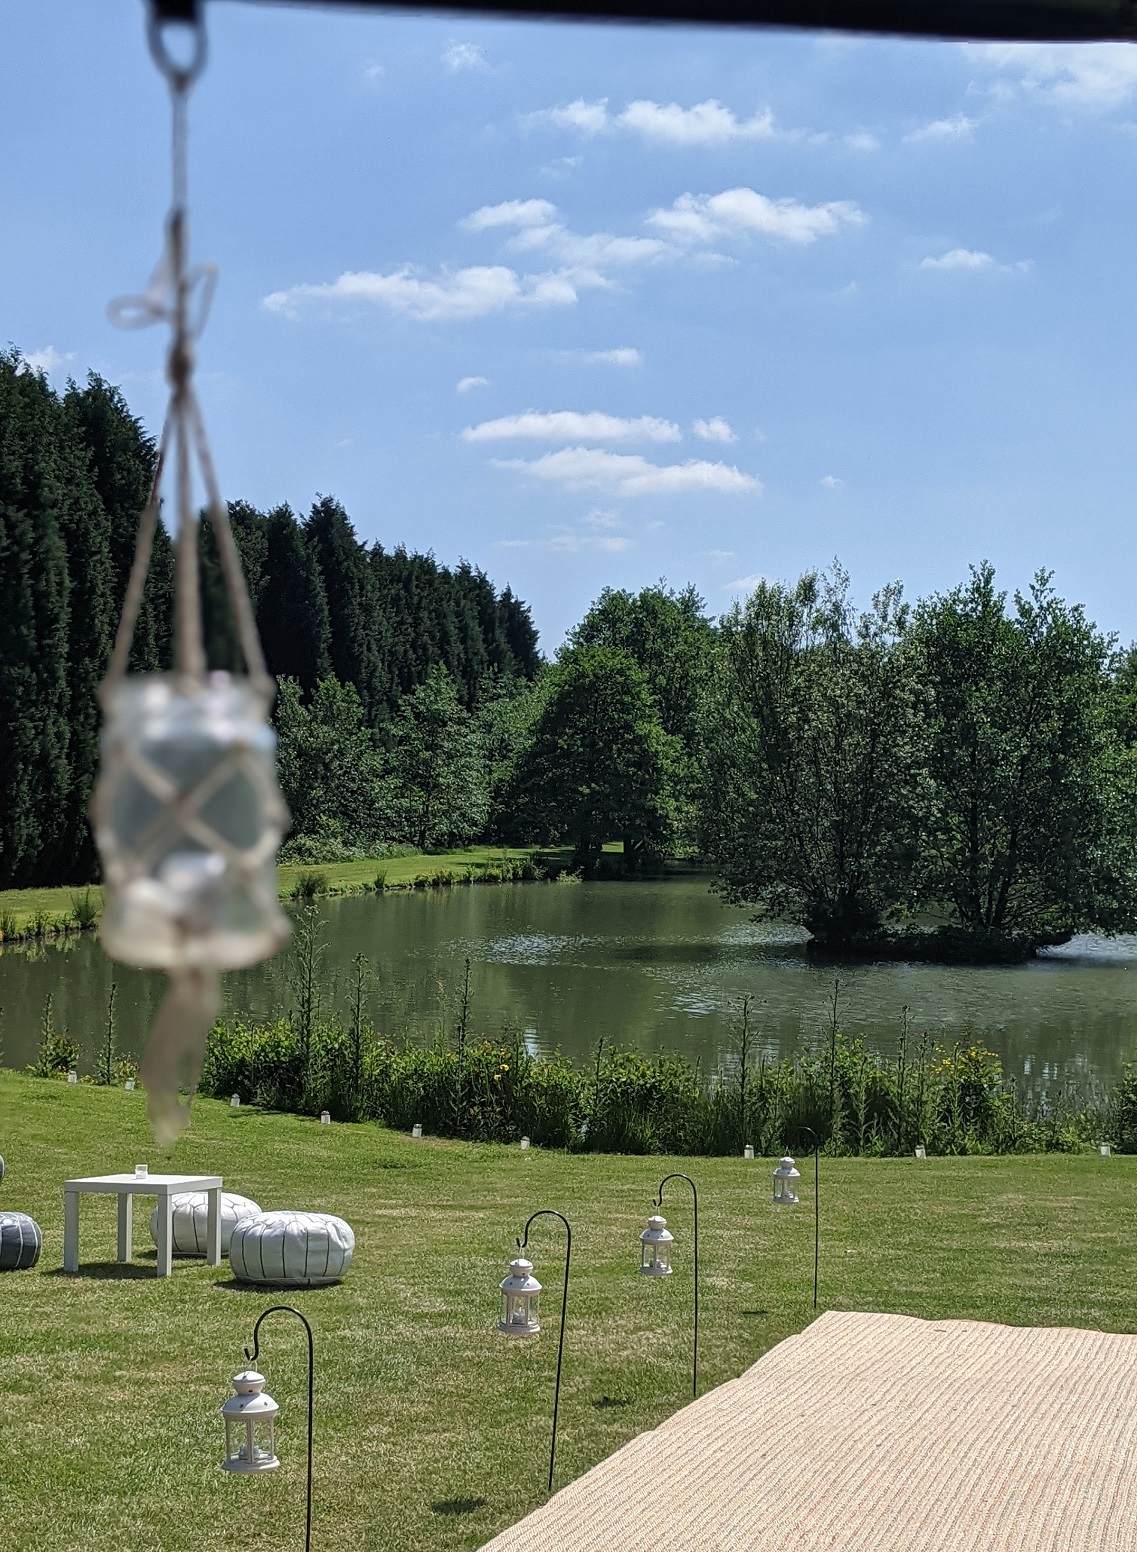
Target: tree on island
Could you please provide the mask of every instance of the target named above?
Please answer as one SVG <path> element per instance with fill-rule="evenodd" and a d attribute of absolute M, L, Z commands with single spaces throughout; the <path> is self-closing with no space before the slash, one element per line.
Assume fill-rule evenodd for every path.
<path fill-rule="evenodd" d="M 529 838 L 571 842 L 574 865 L 590 875 L 596 871 L 605 841 L 623 838 L 625 871 L 634 872 L 644 854 L 659 854 L 669 845 L 674 825 L 673 779 L 679 757 L 679 742 L 662 728 L 657 703 L 639 666 L 627 652 L 604 646 L 576 646 L 565 649 L 540 683 L 541 700 L 529 743 L 516 762 L 509 800 L 516 827 Z"/>
<path fill-rule="evenodd" d="M 868 612 L 857 614 L 850 603 L 848 576 L 837 565 L 829 575 L 806 574 L 793 588 L 763 582 L 723 619 L 703 713 L 702 838 L 705 852 L 718 865 L 723 893 L 730 901 L 755 905 L 761 914 L 801 922 L 827 948 L 840 949 L 877 930 L 888 913 L 909 901 L 917 816 L 922 790 L 916 691 L 910 655 L 901 649 L 907 615 L 897 585 L 880 592 Z"/>
<path fill-rule="evenodd" d="M 992 566 L 974 567 L 969 583 L 917 605 L 910 642 L 921 687 L 930 800 L 923 808 L 916 888 L 920 898 L 946 906 L 957 924 L 975 937 L 1022 935 L 1036 945 L 1061 942 L 1081 930 L 1131 930 L 1137 922 L 1137 767 L 1116 728 L 1110 642 L 1085 619 L 1084 611 L 1057 598 L 1047 573 L 1039 572 L 1026 595 L 1016 593 L 1009 613 L 1006 594 L 996 590 Z"/>

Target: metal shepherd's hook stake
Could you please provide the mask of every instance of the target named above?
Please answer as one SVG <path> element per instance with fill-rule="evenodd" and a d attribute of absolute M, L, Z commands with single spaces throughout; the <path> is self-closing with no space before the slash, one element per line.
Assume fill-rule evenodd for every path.
<path fill-rule="evenodd" d="M 247 1345 L 244 1350 L 246 1360 L 250 1363 L 256 1363 L 259 1353 L 259 1334 L 261 1326 L 267 1317 L 276 1313 L 285 1313 L 295 1316 L 303 1325 L 307 1336 L 308 1356 L 307 1468 L 306 1495 L 305 1552 L 310 1552 L 311 1541 L 313 1461 L 314 1387 L 314 1343 L 312 1329 L 306 1317 L 293 1306 L 273 1306 L 263 1312 L 258 1318 L 253 1329 L 252 1351 Z"/>
<path fill-rule="evenodd" d="M 693 1331 L 692 1388 L 693 1398 L 697 1399 L 698 1347 L 699 1321 L 699 1263 L 698 1240 L 698 1197 L 696 1185 L 689 1176 L 681 1173 L 671 1173 L 662 1180 L 659 1187 L 656 1202 L 657 1207 L 662 1207 L 664 1186 L 671 1180 L 681 1180 L 686 1182 L 692 1190 L 694 1206 L 693 1239 L 694 1304 Z"/>
<path fill-rule="evenodd" d="M 818 1306 L 819 1246 L 819 1203 L 820 1197 L 819 1174 L 819 1154 L 820 1148 L 818 1136 L 815 1130 L 807 1125 L 801 1128 L 812 1138 L 815 1170 L 814 1175 L 815 1188 L 814 1192 L 815 1202 L 815 1242 L 813 1292 L 813 1307 L 815 1311 Z"/>
<path fill-rule="evenodd" d="M 571 1257 L 572 1231 L 568 1220 L 559 1212 L 549 1209 L 541 1209 L 531 1215 L 525 1226 L 523 1237 L 515 1240 L 520 1252 L 528 1247 L 530 1228 L 536 1219 L 543 1216 L 551 1216 L 558 1219 L 564 1226 L 566 1233 L 566 1244 L 564 1278 L 558 1350 L 548 1477 L 548 1490 L 551 1495 L 553 1488 L 554 1470 L 566 1316 Z"/>

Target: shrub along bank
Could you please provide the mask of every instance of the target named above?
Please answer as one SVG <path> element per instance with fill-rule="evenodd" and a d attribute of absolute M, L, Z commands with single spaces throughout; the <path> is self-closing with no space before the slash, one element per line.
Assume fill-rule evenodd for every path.
<path fill-rule="evenodd" d="M 828 1154 L 880 1156 L 909 1154 L 918 1143 L 937 1155 L 1081 1150 L 1107 1140 L 1121 1151 L 1137 1152 L 1137 1076 L 1129 1068 L 1117 1088 L 1092 1100 L 1053 1090 L 1023 1094 L 1004 1076 L 998 1056 L 975 1043 L 946 1047 L 904 1040 L 897 1059 L 885 1060 L 838 1030 L 824 1048 L 786 1061 L 737 1061 L 732 1072 L 706 1079 L 686 1060 L 600 1046 L 590 1071 L 577 1068 L 561 1055 L 533 1056 L 522 1041 L 459 1041 L 425 1047 L 381 1038 L 361 1023 L 305 1022 L 302 1015 L 255 1023 L 240 1018 L 218 1023 L 211 1035 L 200 1088 L 204 1093 L 309 1116 L 326 1109 L 335 1120 L 379 1120 L 400 1131 L 421 1123 L 426 1134 L 477 1141 L 510 1142 L 527 1135 L 535 1144 L 575 1151 L 730 1155 L 752 1143 L 759 1155 L 808 1152 L 814 1133 Z"/>

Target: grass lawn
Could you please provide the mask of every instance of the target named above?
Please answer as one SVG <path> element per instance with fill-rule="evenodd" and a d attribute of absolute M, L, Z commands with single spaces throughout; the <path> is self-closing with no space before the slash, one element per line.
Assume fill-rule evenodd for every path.
<path fill-rule="evenodd" d="M 526 859 L 541 851 L 542 855 L 562 856 L 558 849 L 531 847 L 475 846 L 448 852 L 419 854 L 325 864 L 288 864 L 278 868 L 278 890 L 282 897 L 288 897 L 303 873 L 319 873 L 325 876 L 329 893 L 350 893 L 372 888 L 377 874 L 383 871 L 388 887 L 406 886 L 440 871 L 461 874 L 468 868 L 478 869 L 503 858 Z M 52 926 L 70 919 L 75 899 L 88 892 L 101 913 L 103 899 L 100 885 L 0 890 L 0 921 L 8 915 L 21 933 L 39 916 Z M 568 859 L 569 849 L 563 849 L 563 861 Z"/>
<path fill-rule="evenodd" d="M 690 1195 L 673 1183 L 664 1208 L 676 1236 L 673 1278 L 662 1284 L 637 1277 L 638 1241 L 658 1180 L 673 1167 L 688 1171 L 701 1187 L 701 1375 L 706 1388 L 730 1378 L 812 1318 L 812 1166 L 803 1164 L 803 1206 L 792 1211 L 769 1204 L 771 1162 L 583 1156 L 408 1139 L 374 1126 L 332 1126 L 196 1100 L 192 1126 L 164 1167 L 216 1174 L 266 1207 L 328 1208 L 349 1219 L 357 1235 L 356 1261 L 343 1285 L 284 1296 L 306 1311 L 317 1334 L 315 1549 L 471 1549 L 544 1499 L 562 1256 L 559 1224 L 541 1219 L 530 1250 L 547 1291 L 541 1338 L 519 1343 L 496 1335 L 497 1286 L 528 1213 L 546 1205 L 568 1214 L 575 1235 L 557 1473 L 562 1484 L 689 1399 Z M 202 1552 L 303 1546 L 304 1366 L 301 1327 L 285 1316 L 266 1323 L 260 1363 L 281 1406 L 281 1471 L 255 1480 L 222 1474 L 220 1408 L 258 1312 L 280 1298 L 236 1286 L 223 1268 L 176 1261 L 171 1280 L 156 1282 L 145 1223 L 136 1221 L 137 1264 L 116 1267 L 113 1200 L 84 1199 L 80 1275 L 61 1274 L 63 1179 L 161 1162 L 149 1137 L 142 1094 L 40 1081 L 0 1071 L 0 1148 L 9 1163 L 0 1205 L 32 1211 L 44 1227 L 44 1254 L 36 1271 L 0 1276 L 0 1512 L 13 1552 Z M 821 1306 L 1132 1330 L 1137 1320 L 1137 1158 L 1039 1157 L 823 1162 Z"/>

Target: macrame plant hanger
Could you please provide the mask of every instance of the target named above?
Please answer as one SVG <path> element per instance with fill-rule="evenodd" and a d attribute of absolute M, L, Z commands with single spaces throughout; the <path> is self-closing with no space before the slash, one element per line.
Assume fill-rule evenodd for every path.
<path fill-rule="evenodd" d="M 172 59 L 163 22 L 152 12 L 148 23 L 151 54 L 171 88 L 173 196 L 162 257 L 142 297 L 120 298 L 109 306 L 112 321 L 127 329 L 168 322 L 172 335 L 167 364 L 170 399 L 110 664 L 99 693 L 104 717 L 100 774 L 92 802 L 92 820 L 106 884 L 101 936 L 108 954 L 124 963 L 165 970 L 171 984 L 149 1035 L 140 1070 L 155 1138 L 170 1147 L 189 1120 L 189 1101 L 200 1075 L 208 1033 L 220 1009 L 220 972 L 257 963 L 277 950 L 291 930 L 276 893 L 274 861 L 288 817 L 275 778 L 275 738 L 267 717 L 275 688 L 266 667 L 225 503 L 221 497 L 193 382 L 195 343 L 202 330 L 218 274 L 214 265 L 187 266 L 187 112 L 189 93 L 205 62 L 205 34 L 200 14 L 191 25 L 189 62 L 180 65 Z M 128 660 L 147 577 L 165 473 L 171 473 L 175 533 L 174 673 L 127 674 Z M 244 678 L 207 670 L 202 631 L 194 463 L 199 473 L 245 668 Z"/>

